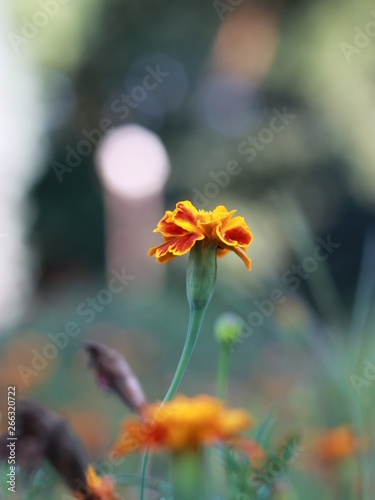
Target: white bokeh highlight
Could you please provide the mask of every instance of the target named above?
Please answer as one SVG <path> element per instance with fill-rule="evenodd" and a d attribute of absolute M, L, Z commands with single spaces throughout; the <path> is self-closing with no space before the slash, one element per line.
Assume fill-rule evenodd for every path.
<path fill-rule="evenodd" d="M 2 2 L 0 6 L 0 64 L 3 69 L 0 81 L 0 277 L 0 329 L 12 327 L 22 316 L 30 303 L 34 286 L 35 261 L 29 243 L 29 229 L 33 216 L 33 210 L 27 197 L 31 188 L 41 173 L 46 148 L 43 139 L 45 120 L 39 92 L 41 87 L 35 76 L 35 70 L 27 58 L 15 53 L 7 37 L 11 27 L 7 4 Z"/>
<path fill-rule="evenodd" d="M 153 232 L 164 211 L 164 190 L 170 171 L 170 163 L 166 149 L 157 135 L 138 125 L 126 125 L 113 130 L 103 139 L 96 153 L 96 162 L 104 194 L 106 229 L 106 264 L 108 276 L 114 270 L 121 272 L 125 269 L 127 274 L 135 276 L 130 288 L 134 290 L 142 286 L 160 285 L 160 280 L 164 273 L 164 267 L 157 264 L 154 258 L 148 256 L 148 249 L 161 241 Z"/>
<path fill-rule="evenodd" d="M 170 171 L 168 156 L 164 146 L 158 136 L 150 131 L 138 125 L 126 125 L 113 130 L 104 139 L 97 153 L 97 161 L 100 174 L 105 188 L 121 196 L 131 199 L 137 199 L 154 195 L 163 190 Z"/>

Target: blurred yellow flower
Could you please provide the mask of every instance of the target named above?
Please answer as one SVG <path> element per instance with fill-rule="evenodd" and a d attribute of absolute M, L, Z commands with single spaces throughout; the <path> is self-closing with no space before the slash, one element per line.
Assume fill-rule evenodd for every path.
<path fill-rule="evenodd" d="M 358 449 L 358 441 L 353 431 L 350 426 L 344 425 L 342 426 L 336 427 L 324 433 L 317 438 L 316 445 L 316 451 L 320 460 L 324 462 L 334 463 L 350 457 L 354 455 Z"/>
<path fill-rule="evenodd" d="M 86 471 L 87 493 L 91 500 L 119 500 L 120 498 L 115 491 L 115 486 L 113 480 L 107 476 L 101 477 L 97 475 L 93 467 L 90 465 Z M 75 498 L 80 499 L 87 498 L 87 495 L 78 494 Z"/>
<path fill-rule="evenodd" d="M 146 406 L 143 411 L 142 419 L 131 418 L 125 421 L 120 435 L 112 450 L 114 456 L 124 455 L 148 448 L 154 451 L 165 449 L 177 452 L 187 450 L 195 450 L 202 446 L 214 443 L 216 441 L 228 441 L 238 436 L 239 433 L 249 427 L 252 423 L 252 418 L 247 412 L 241 409 L 227 409 L 221 401 L 206 395 L 200 395 L 190 398 L 178 394 L 173 400 L 162 405 L 157 403 Z"/>
<path fill-rule="evenodd" d="M 185 254 L 190 251 L 197 241 L 205 240 L 206 246 L 215 241 L 217 247 L 217 257 L 225 256 L 229 251 L 235 252 L 243 261 L 250 272 L 251 262 L 244 252 L 250 244 L 253 237 L 243 218 L 239 216 L 232 218 L 236 210 L 228 212 L 224 206 L 218 206 L 213 212 L 196 209 L 189 200 L 177 203 L 175 211 L 167 211 L 163 218 L 159 221 L 158 225 L 154 232 L 160 232 L 163 237 L 164 243 L 150 249 L 148 255 L 155 255 L 157 262 L 163 264 L 178 256 Z"/>

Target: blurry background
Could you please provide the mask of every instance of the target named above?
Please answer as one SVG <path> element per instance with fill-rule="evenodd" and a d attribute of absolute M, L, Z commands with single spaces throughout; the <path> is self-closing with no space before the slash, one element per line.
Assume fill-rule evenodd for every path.
<path fill-rule="evenodd" d="M 219 312 L 237 312 L 248 325 L 257 306 L 280 288 L 287 299 L 262 316 L 252 335 L 235 349 L 229 400 L 249 407 L 260 420 L 274 401 L 282 401 L 279 432 L 297 428 L 304 433 L 350 421 L 350 408 L 328 381 L 314 347 L 303 341 L 310 330 L 344 384 L 357 397 L 349 381 L 350 374 L 362 374 L 364 357 L 375 360 L 372 299 L 374 276 L 374 63 L 375 15 L 371 1 L 265 1 L 107 1 L 11 0 L 0 5 L 0 106 L 0 264 L 1 388 L 16 383 L 20 397 L 34 399 L 63 413 L 79 435 L 93 460 L 104 456 L 125 411 L 119 402 L 98 392 L 80 347 L 86 338 L 101 340 L 123 352 L 138 375 L 151 401 L 162 397 L 173 374 L 183 344 L 188 316 L 185 288 L 186 256 L 160 267 L 146 253 L 160 239 L 151 233 L 165 209 L 173 209 L 177 201 L 187 199 L 206 211 L 222 203 L 245 217 L 255 238 L 248 252 L 253 265 L 250 275 L 244 272 L 243 264 L 232 254 L 219 262 L 217 286 L 198 345 L 180 391 L 190 394 L 215 391 L 216 348 L 211 327 Z M 68 323 L 75 322 L 80 333 L 68 339 L 66 346 L 35 361 L 52 338 L 61 340 Z M 311 262 L 319 238 L 325 242 L 329 236 L 336 245 L 325 262 Z M 314 486 L 311 495 L 332 498 L 329 481 Z M 304 491 L 310 480 L 304 470 L 294 481 L 295 491 Z M 333 334 L 338 350 L 325 350 L 328 334 Z M 116 293 L 108 292 L 110 279 L 120 274 Z"/>

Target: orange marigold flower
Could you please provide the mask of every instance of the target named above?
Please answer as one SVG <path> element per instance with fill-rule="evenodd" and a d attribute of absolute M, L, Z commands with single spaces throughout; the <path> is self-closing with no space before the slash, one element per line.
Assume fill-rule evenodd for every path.
<path fill-rule="evenodd" d="M 232 218 L 236 210 L 229 211 L 223 206 L 218 206 L 213 212 L 196 209 L 189 200 L 177 203 L 175 211 L 167 211 L 154 231 L 162 233 L 164 243 L 150 249 L 148 255 L 155 255 L 157 262 L 163 264 L 178 256 L 185 254 L 190 251 L 197 241 L 204 241 L 206 245 L 215 242 L 217 246 L 217 257 L 225 256 L 229 251 L 235 252 L 244 262 L 250 272 L 251 261 L 244 253 L 251 242 L 253 237 L 243 218 L 238 216 Z"/>
<path fill-rule="evenodd" d="M 351 427 L 343 425 L 332 429 L 321 435 L 316 442 L 316 450 L 319 458 L 324 462 L 334 463 L 350 457 L 354 455 L 358 449 L 358 441 Z"/>
<path fill-rule="evenodd" d="M 267 460 L 267 456 L 265 452 L 261 446 L 253 439 L 248 438 L 244 438 L 237 442 L 237 447 L 243 451 L 248 457 L 252 466 L 258 468 L 265 464 L 266 460 Z"/>
<path fill-rule="evenodd" d="M 115 493 L 115 488 L 114 481 L 110 478 L 106 476 L 102 477 L 98 476 L 95 471 L 91 464 L 86 471 L 87 491 L 88 494 L 92 500 L 118 500 L 121 498 Z M 77 494 L 76 498 L 80 500 L 87 497 L 87 495 Z"/>
<path fill-rule="evenodd" d="M 176 452 L 186 450 L 195 450 L 202 446 L 210 444 L 216 441 L 228 441 L 234 438 L 243 430 L 251 425 L 252 419 L 248 413 L 241 409 L 227 409 L 222 402 L 210 396 L 200 395 L 190 398 L 178 394 L 173 400 L 162 405 L 158 402 L 144 407 L 141 420 L 132 418 L 125 421 L 120 435 L 112 450 L 114 456 L 124 455 L 149 448 L 154 451 L 166 449 Z"/>

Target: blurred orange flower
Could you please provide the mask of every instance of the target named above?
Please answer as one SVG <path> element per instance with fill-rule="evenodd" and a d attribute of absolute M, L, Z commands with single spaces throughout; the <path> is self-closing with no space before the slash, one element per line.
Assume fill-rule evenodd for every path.
<path fill-rule="evenodd" d="M 106 476 L 102 477 L 98 476 L 95 471 L 94 468 L 90 465 L 87 470 L 86 474 L 87 488 L 87 492 L 92 500 L 119 500 L 120 498 L 115 491 L 115 486 L 113 480 Z M 80 499 L 86 498 L 86 496 L 81 494 L 77 494 L 75 498 Z"/>
<path fill-rule="evenodd" d="M 163 237 L 164 243 L 150 249 L 148 255 L 155 255 L 157 262 L 163 264 L 178 256 L 185 254 L 190 251 L 197 241 L 204 240 L 206 245 L 215 242 L 217 246 L 217 257 L 225 256 L 229 251 L 235 252 L 243 261 L 250 272 L 251 260 L 243 253 L 251 243 L 253 237 L 243 218 L 239 216 L 232 218 L 236 210 L 228 212 L 224 206 L 218 206 L 213 212 L 196 209 L 189 200 L 177 203 L 175 211 L 167 211 L 163 218 L 159 221 L 158 225 L 154 232 L 160 232 Z"/>
<path fill-rule="evenodd" d="M 210 444 L 216 441 L 227 441 L 233 439 L 242 431 L 250 426 L 252 422 L 251 416 L 245 411 L 241 409 L 227 409 L 221 401 L 206 395 L 200 395 L 190 398 L 178 394 L 173 400 L 162 405 L 158 403 L 152 404 L 145 407 L 141 419 L 130 418 L 125 421 L 120 435 L 112 450 L 114 456 L 124 455 L 148 448 L 155 451 L 166 449 L 176 452 L 186 450 L 195 450 L 204 445 Z"/>
<path fill-rule="evenodd" d="M 38 385 L 52 378 L 58 367 L 58 357 L 51 362 L 43 355 L 43 350 L 48 343 L 43 335 L 33 331 L 26 331 L 18 337 L 13 338 L 4 344 L 2 343 L 0 347 L 1 354 L 0 359 L 1 376 L 0 377 L 0 393 L 5 392 L 8 386 L 16 385 L 18 395 L 22 394 L 23 397 Z"/>
<path fill-rule="evenodd" d="M 248 438 L 243 438 L 236 443 L 237 447 L 243 451 L 248 457 L 250 462 L 253 467 L 261 467 L 267 461 L 267 456 L 265 452 L 258 442 L 252 439 Z"/>
<path fill-rule="evenodd" d="M 321 461 L 328 463 L 332 463 L 340 461 L 350 457 L 354 455 L 358 449 L 358 441 L 350 426 L 343 425 L 343 426 L 336 427 L 322 434 L 316 441 L 316 452 Z"/>

